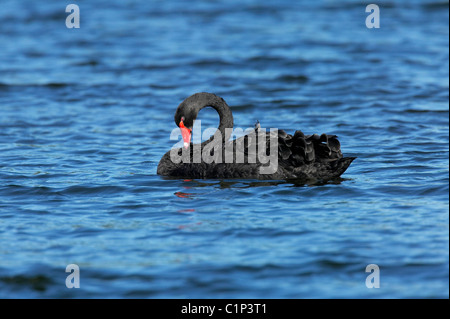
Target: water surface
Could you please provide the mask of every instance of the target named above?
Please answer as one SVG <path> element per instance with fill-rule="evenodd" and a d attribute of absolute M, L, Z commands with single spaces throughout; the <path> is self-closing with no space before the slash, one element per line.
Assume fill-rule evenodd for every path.
<path fill-rule="evenodd" d="M 0 55 L 0 298 L 448 298 L 449 286 L 449 100 L 448 1 L 380 1 L 381 29 L 367 29 L 365 7 L 361 2 L 301 1 L 184 1 L 77 1 L 81 11 L 81 29 L 66 29 L 65 4 L 58 1 L 38 2 L 5 0 L 1 4 Z M 345 156 L 358 156 L 340 181 L 313 185 L 279 182 L 272 183 L 243 180 L 187 180 L 165 179 L 155 174 L 160 157 L 176 143 L 169 139 L 176 107 L 186 96 L 203 91 L 217 93 L 232 107 L 235 125 L 246 129 L 259 120 L 263 127 L 277 127 L 291 133 L 300 128 L 306 134 L 338 134 Z M 74 263 L 80 267 L 80 289 L 66 289 L 66 265 Z M 379 290 L 366 288 L 367 264 L 378 264 L 381 273 Z M 218 116 L 212 111 L 201 111 L 202 126 L 216 125 Z"/>

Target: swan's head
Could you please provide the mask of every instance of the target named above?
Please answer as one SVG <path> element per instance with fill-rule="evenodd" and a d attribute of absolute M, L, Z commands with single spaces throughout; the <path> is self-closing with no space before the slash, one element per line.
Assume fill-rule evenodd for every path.
<path fill-rule="evenodd" d="M 179 126 L 184 140 L 184 147 L 187 149 L 190 143 L 192 130 L 199 111 L 206 106 L 212 106 L 219 114 L 222 127 L 233 127 L 233 118 L 230 109 L 223 99 L 212 93 L 200 92 L 202 93 L 195 93 L 184 100 L 177 108 L 174 119 L 177 126 Z M 224 119 L 225 123 L 222 122 Z"/>
<path fill-rule="evenodd" d="M 187 99 L 181 103 L 178 107 L 176 111 L 174 119 L 176 124 L 180 128 L 183 139 L 185 149 L 188 148 L 191 140 L 193 126 L 196 118 L 198 114 L 198 108 L 195 107 L 196 105 Z"/>

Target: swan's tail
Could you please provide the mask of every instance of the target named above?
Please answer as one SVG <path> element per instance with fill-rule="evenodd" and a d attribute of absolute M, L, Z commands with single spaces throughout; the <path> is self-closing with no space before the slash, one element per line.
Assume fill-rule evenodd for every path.
<path fill-rule="evenodd" d="M 278 146 L 279 158 L 285 165 L 285 167 L 291 167 L 297 176 L 306 176 L 310 177 L 314 176 L 318 179 L 329 179 L 336 178 L 344 173 L 355 158 L 356 157 L 343 157 L 340 146 L 340 143 L 336 135 L 318 134 L 309 135 L 305 135 L 300 131 L 296 131 L 294 135 L 288 134 L 282 130 L 278 130 Z"/>
<path fill-rule="evenodd" d="M 334 160 L 334 165 L 332 165 L 333 169 L 333 178 L 335 178 L 341 176 L 347 169 L 356 157 L 345 157 L 335 161 Z"/>

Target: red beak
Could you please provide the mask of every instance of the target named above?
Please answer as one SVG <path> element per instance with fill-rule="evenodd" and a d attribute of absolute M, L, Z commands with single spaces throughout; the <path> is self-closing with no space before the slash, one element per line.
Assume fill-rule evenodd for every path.
<path fill-rule="evenodd" d="M 181 121 L 179 126 L 180 128 L 184 143 L 184 147 L 187 149 L 189 147 L 191 138 L 191 130 L 184 126 L 184 125 L 183 121 Z"/>

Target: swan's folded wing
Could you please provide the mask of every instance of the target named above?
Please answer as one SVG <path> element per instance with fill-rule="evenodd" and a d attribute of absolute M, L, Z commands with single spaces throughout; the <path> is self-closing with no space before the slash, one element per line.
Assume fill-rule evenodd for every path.
<path fill-rule="evenodd" d="M 255 159 L 259 159 L 261 155 L 271 156 L 271 141 L 276 141 L 277 145 L 278 159 L 285 162 L 290 166 L 295 167 L 316 162 L 327 162 L 342 158 L 342 154 L 340 148 L 340 144 L 336 135 L 318 134 L 309 135 L 305 135 L 299 130 L 292 135 L 288 134 L 282 130 L 265 132 L 256 131 L 241 137 L 234 141 L 234 151 L 242 157 L 246 163 L 250 162 L 255 163 Z M 264 148 L 262 154 L 258 154 L 260 145 Z M 261 138 L 265 139 L 265 143 L 259 144 L 262 142 Z"/>
<path fill-rule="evenodd" d="M 340 144 L 336 135 L 331 135 L 323 134 L 319 136 L 318 134 L 308 135 L 305 136 L 301 131 L 296 131 L 290 140 L 284 140 L 285 144 L 290 146 L 291 154 L 289 158 L 290 165 L 297 166 L 314 162 L 327 162 L 342 158 L 342 154 L 340 148 Z M 283 153 L 281 156 L 284 159 Z"/>
<path fill-rule="evenodd" d="M 306 138 L 307 142 L 311 142 L 314 148 L 316 155 L 315 161 L 326 161 L 324 162 L 335 160 L 343 157 L 340 147 L 340 143 L 338 140 L 336 135 L 331 135 L 323 134 L 319 136 L 317 133 Z"/>

